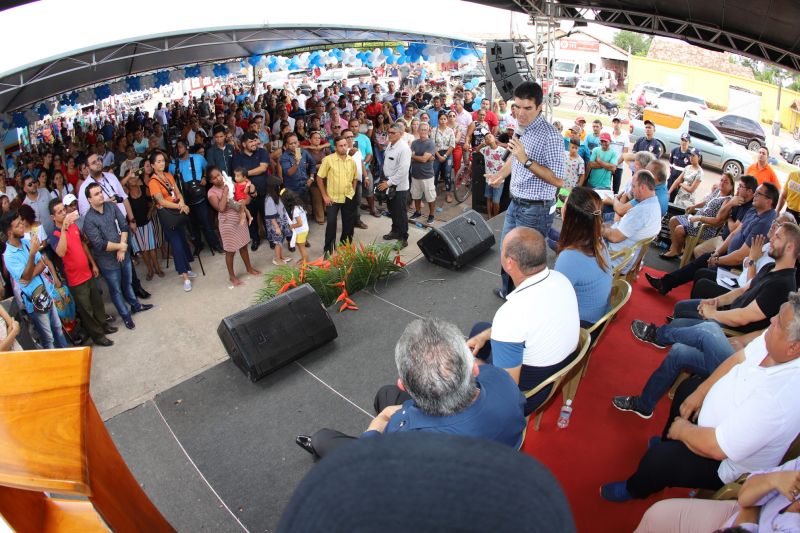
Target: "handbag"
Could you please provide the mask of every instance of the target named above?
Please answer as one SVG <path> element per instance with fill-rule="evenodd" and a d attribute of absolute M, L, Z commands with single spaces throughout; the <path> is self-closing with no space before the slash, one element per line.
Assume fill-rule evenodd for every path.
<path fill-rule="evenodd" d="M 189 217 L 187 214 L 181 213 L 179 209 L 162 207 L 157 210 L 159 222 L 161 223 L 162 227 L 173 231 L 189 223 Z M 154 173 L 153 177 L 158 180 L 161 185 L 166 189 L 171 198 L 173 198 L 173 191 L 172 186 Z"/>

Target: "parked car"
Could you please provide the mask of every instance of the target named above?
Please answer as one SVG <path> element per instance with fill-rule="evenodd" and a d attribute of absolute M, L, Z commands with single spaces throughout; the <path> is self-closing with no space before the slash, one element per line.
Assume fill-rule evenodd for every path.
<path fill-rule="evenodd" d="M 653 103 L 653 106 L 663 112 L 679 116 L 683 116 L 687 112 L 697 115 L 703 115 L 708 108 L 704 99 L 700 97 L 675 91 L 665 91 L 660 93 Z"/>
<path fill-rule="evenodd" d="M 738 144 L 745 146 L 752 151 L 758 151 L 758 149 L 766 144 L 765 134 L 761 125 L 757 122 L 746 117 L 735 115 L 725 115 L 711 121 L 725 137 Z"/>
<path fill-rule="evenodd" d="M 796 166 L 800 166 L 800 146 L 795 144 L 790 147 L 781 146 L 780 151 L 781 156 L 788 162 Z"/>
<path fill-rule="evenodd" d="M 646 83 L 637 85 L 631 92 L 629 98 L 629 104 L 631 105 L 636 104 L 640 91 L 645 90 L 645 98 L 647 102 L 652 103 L 656 100 L 659 95 L 665 91 L 665 89 L 655 84 Z"/>
<path fill-rule="evenodd" d="M 576 93 L 597 96 L 605 92 L 609 92 L 616 87 L 616 78 L 614 73 L 610 71 L 604 70 L 599 72 L 588 74 L 581 78 L 576 87 Z"/>
<path fill-rule="evenodd" d="M 691 138 L 691 146 L 700 150 L 703 165 L 725 172 L 729 172 L 734 178 L 738 178 L 755 160 L 754 153 L 729 140 L 707 119 L 703 117 L 686 114 L 680 124 L 674 128 L 657 125 L 654 137 L 661 144 L 664 154 L 668 154 L 680 144 L 680 136 L 684 133 L 688 132 Z M 632 139 L 637 139 L 644 135 L 644 123 L 640 120 L 633 120 L 630 127 Z"/>

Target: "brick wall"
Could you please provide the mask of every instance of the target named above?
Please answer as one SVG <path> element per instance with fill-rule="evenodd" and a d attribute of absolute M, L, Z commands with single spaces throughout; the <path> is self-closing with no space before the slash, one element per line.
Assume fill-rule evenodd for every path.
<path fill-rule="evenodd" d="M 730 62 L 728 53 L 718 52 L 691 45 L 681 41 L 656 37 L 651 44 L 647 57 L 655 59 L 705 68 L 750 79 L 754 79 L 752 71 L 749 67 Z"/>

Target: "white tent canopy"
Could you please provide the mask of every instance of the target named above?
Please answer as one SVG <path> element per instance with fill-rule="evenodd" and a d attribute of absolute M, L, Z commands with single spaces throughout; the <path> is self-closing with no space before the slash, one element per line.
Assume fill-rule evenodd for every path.
<path fill-rule="evenodd" d="M 295 11 L 287 3 L 274 10 L 275 3 L 264 3 L 254 8 L 238 4 L 225 11 L 219 10 L 225 4 L 203 2 L 140 0 L 124 11 L 110 10 L 107 1 L 81 0 L 71 2 L 41 0 L 0 13 L 7 43 L 18 43 L 13 52 L 0 56 L 0 113 L 30 107 L 48 98 L 106 81 L 180 65 L 207 64 L 307 47 L 338 45 L 369 41 L 406 41 L 448 46 L 455 41 L 475 42 L 472 35 L 487 34 L 487 28 L 508 28 L 513 16 L 509 11 L 453 0 L 436 1 L 410 0 L 396 6 L 387 4 L 385 10 L 374 4 L 345 0 L 333 3 L 321 0 L 308 0 Z M 525 15 L 515 15 L 518 23 L 526 24 Z"/>

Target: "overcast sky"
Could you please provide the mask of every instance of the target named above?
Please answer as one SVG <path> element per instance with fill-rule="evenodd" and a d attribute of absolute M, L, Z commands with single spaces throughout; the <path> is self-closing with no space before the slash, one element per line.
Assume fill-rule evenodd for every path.
<path fill-rule="evenodd" d="M 396 4 L 383 0 L 372 2 L 365 0 L 303 0 L 301 10 L 286 9 L 292 4 L 281 2 L 253 2 L 230 4 L 200 0 L 137 0 L 131 3 L 123 3 L 116 0 L 41 0 L 0 12 L 0 23 L 7 52 L 0 55 L 0 75 L 70 52 L 94 48 L 99 44 L 130 41 L 143 36 L 228 26 L 288 25 L 345 26 L 403 30 L 423 34 L 473 38 L 491 33 L 501 37 L 509 37 L 512 29 L 516 34 L 532 30 L 525 15 L 458 0 L 402 0 L 402 9 L 388 9 Z M 613 30 L 596 26 L 592 33 L 611 39 Z M 226 11 L 218 8 L 226 5 L 235 7 Z M 380 8 L 383 3 L 387 9 Z"/>

